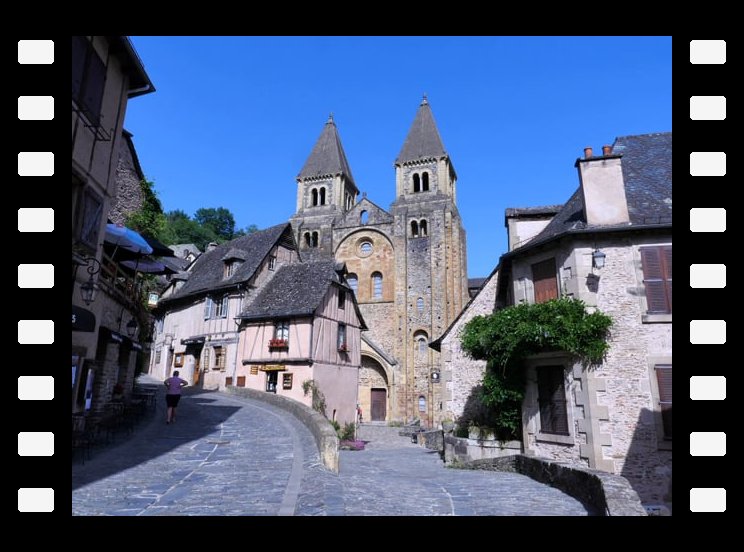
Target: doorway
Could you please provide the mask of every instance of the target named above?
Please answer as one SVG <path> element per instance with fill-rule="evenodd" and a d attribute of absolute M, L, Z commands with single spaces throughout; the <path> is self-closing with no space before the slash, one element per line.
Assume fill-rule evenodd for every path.
<path fill-rule="evenodd" d="M 386 399 L 387 391 L 384 389 L 373 389 L 371 391 L 371 421 L 385 421 L 386 417 Z"/>

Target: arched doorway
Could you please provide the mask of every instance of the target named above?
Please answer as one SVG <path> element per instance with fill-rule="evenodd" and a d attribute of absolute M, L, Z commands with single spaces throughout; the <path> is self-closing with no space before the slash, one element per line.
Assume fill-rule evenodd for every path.
<path fill-rule="evenodd" d="M 389 384 L 387 376 L 383 367 L 377 360 L 369 356 L 363 355 L 360 371 L 359 380 L 359 399 L 365 421 L 380 422 L 386 422 L 389 404 Z"/>

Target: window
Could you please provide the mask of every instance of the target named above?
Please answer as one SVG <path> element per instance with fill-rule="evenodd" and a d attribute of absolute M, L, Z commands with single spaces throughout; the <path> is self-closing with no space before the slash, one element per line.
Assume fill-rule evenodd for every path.
<path fill-rule="evenodd" d="M 360 224 L 362 225 L 366 225 L 368 221 L 368 211 L 364 210 L 360 212 Z"/>
<path fill-rule="evenodd" d="M 318 190 L 316 189 L 312 189 L 311 194 L 312 207 L 313 206 L 317 206 L 318 204 Z"/>
<path fill-rule="evenodd" d="M 354 294 L 357 294 L 358 282 L 358 278 L 356 274 L 355 273 L 351 273 L 347 275 L 346 279 L 349 286 L 352 290 Z"/>
<path fill-rule="evenodd" d="M 275 269 L 276 261 L 276 256 L 272 255 L 270 255 L 268 261 L 268 268 L 269 270 L 273 270 Z"/>
<path fill-rule="evenodd" d="M 422 175 L 422 191 L 427 192 L 425 191 L 429 191 L 429 177 L 428 172 L 423 172 Z"/>
<path fill-rule="evenodd" d="M 373 287 L 373 297 L 376 299 L 382 299 L 383 283 L 383 275 L 379 272 L 375 272 L 371 275 Z"/>
<path fill-rule="evenodd" d="M 320 205 L 325 205 L 326 201 L 326 191 L 325 187 L 321 187 L 319 197 L 320 195 L 320 202 L 319 200 Z"/>
<path fill-rule="evenodd" d="M 202 364 L 205 368 L 209 366 L 210 356 L 210 348 L 208 347 L 204 347 L 202 355 L 203 356 L 202 360 Z"/>
<path fill-rule="evenodd" d="M 420 236 L 424 237 L 428 235 L 428 228 L 427 221 L 422 219 L 419 223 Z"/>
<path fill-rule="evenodd" d="M 540 417 L 541 432 L 562 435 L 569 435 L 566 394 L 564 383 L 564 366 L 544 366 L 537 368 L 538 401 Z"/>
<path fill-rule="evenodd" d="M 213 348 L 214 350 L 214 365 L 213 369 L 217 370 L 225 368 L 225 352 L 224 348 L 220 346 L 217 346 Z"/>
<path fill-rule="evenodd" d="M 313 232 L 312 231 L 311 247 L 318 247 L 319 239 L 319 234 L 317 231 Z"/>
<path fill-rule="evenodd" d="M 672 246 L 661 246 L 659 247 L 642 247 L 640 250 L 643 274 L 643 280 L 647 302 L 647 313 L 652 314 L 672 314 Z"/>
<path fill-rule="evenodd" d="M 416 193 L 420 192 L 420 177 L 418 173 L 413 174 L 413 192 Z"/>
<path fill-rule="evenodd" d="M 664 440 L 672 441 L 672 364 L 656 364 L 655 369 L 658 386 L 658 391 L 659 403 L 661 414 Z"/>
<path fill-rule="evenodd" d="M 424 310 L 424 299 L 420 297 L 419 297 L 416 302 L 418 314 L 422 314 Z"/>
<path fill-rule="evenodd" d="M 306 247 L 311 247 L 311 236 L 309 232 L 305 232 L 304 234 L 304 238 Z"/>
<path fill-rule="evenodd" d="M 212 297 L 206 297 L 205 300 L 204 319 L 206 320 L 212 318 L 213 302 L 211 298 Z"/>
<path fill-rule="evenodd" d="M 341 352 L 348 352 L 348 347 L 346 331 L 346 325 L 342 324 L 338 324 L 337 342 L 338 350 Z"/>
<path fill-rule="evenodd" d="M 532 269 L 534 289 L 534 299 L 535 303 L 542 303 L 552 299 L 558 298 L 558 294 L 557 279 L 555 267 L 555 259 L 552 258 L 532 265 Z"/>
<path fill-rule="evenodd" d="M 282 378 L 283 382 L 283 388 L 284 390 L 288 390 L 292 389 L 293 379 L 293 374 L 289 373 L 285 373 Z"/>
<path fill-rule="evenodd" d="M 98 248 L 98 240 L 100 231 L 102 211 L 102 202 L 101 198 L 89 189 L 86 189 L 83 195 L 81 212 L 82 216 L 79 236 L 80 242 L 94 250 Z"/>
<path fill-rule="evenodd" d="M 158 347 L 155 352 L 155 356 L 154 363 L 155 365 L 159 365 L 161 363 L 162 357 L 162 348 Z"/>
<path fill-rule="evenodd" d="M 426 332 L 422 331 L 418 331 L 413 335 L 415 346 L 415 350 L 416 354 L 420 360 L 426 360 L 428 357 L 428 336 Z"/>
<path fill-rule="evenodd" d="M 426 399 L 422 394 L 418 399 L 418 404 L 419 412 L 423 413 L 426 412 Z"/>
<path fill-rule="evenodd" d="M 182 352 L 178 352 L 180 353 L 175 353 L 174 358 L 174 366 L 177 367 L 182 367 L 184 364 L 184 353 Z"/>
<path fill-rule="evenodd" d="M 100 126 L 101 108 L 106 77 L 106 68 L 104 63 L 95 51 L 90 41 L 85 36 L 72 36 L 72 98 L 80 110 L 84 112 L 93 126 Z"/>
<path fill-rule="evenodd" d="M 411 224 L 411 237 L 419 237 L 419 227 L 418 222 L 414 220 L 415 221 L 411 221 L 410 226 Z"/>
<path fill-rule="evenodd" d="M 274 339 L 283 341 L 288 344 L 289 334 L 289 321 L 280 321 L 275 324 L 274 333 Z"/>
<path fill-rule="evenodd" d="M 346 291 L 342 289 L 339 289 L 338 296 L 338 308 L 341 309 L 345 309 L 346 299 Z"/>
<path fill-rule="evenodd" d="M 229 262 L 225 262 L 224 273 L 224 277 L 225 279 L 229 278 L 233 275 L 238 264 L 237 262 L 233 261 Z"/>
<path fill-rule="evenodd" d="M 216 311 L 215 318 L 225 318 L 228 316 L 229 302 L 228 296 L 224 295 L 219 301 L 216 305 Z"/>
<path fill-rule="evenodd" d="M 372 243 L 368 241 L 364 241 L 360 244 L 359 249 L 360 255 L 364 257 L 365 256 L 369 256 L 372 252 L 373 250 Z"/>

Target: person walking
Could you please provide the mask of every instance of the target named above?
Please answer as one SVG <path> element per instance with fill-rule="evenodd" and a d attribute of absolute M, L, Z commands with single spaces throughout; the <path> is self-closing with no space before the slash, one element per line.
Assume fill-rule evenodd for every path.
<path fill-rule="evenodd" d="M 175 421 L 176 408 L 180 400 L 182 388 L 188 385 L 187 381 L 184 380 L 179 377 L 179 371 L 175 370 L 173 376 L 164 380 L 164 384 L 167 390 L 166 395 L 167 415 L 166 424 L 174 423 Z"/>

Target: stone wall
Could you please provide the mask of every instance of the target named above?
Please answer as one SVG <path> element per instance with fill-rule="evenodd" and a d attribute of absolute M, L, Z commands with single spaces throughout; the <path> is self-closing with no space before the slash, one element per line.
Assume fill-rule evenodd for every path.
<path fill-rule="evenodd" d="M 444 389 L 443 399 L 444 403 L 444 413 L 443 418 L 453 420 L 462 415 L 465 404 L 473 388 L 481 382 L 487 362 L 473 359 L 461 349 L 461 332 L 465 325 L 476 316 L 491 314 L 494 310 L 498 279 L 498 274 L 494 271 L 454 324 L 450 327 L 447 334 L 441 341 L 441 378 Z"/>
<path fill-rule="evenodd" d="M 127 216 L 139 210 L 142 206 L 144 195 L 142 191 L 140 182 L 142 178 L 139 172 L 138 164 L 135 160 L 132 148 L 134 147 L 130 137 L 120 140 L 119 157 L 115 177 L 117 189 L 116 198 L 108 216 L 114 224 L 125 224 Z"/>
<path fill-rule="evenodd" d="M 327 418 L 308 407 L 288 398 L 269 393 L 246 388 L 239 388 L 232 386 L 227 386 L 224 391 L 238 396 L 261 401 L 271 404 L 288 412 L 300 420 L 310 431 L 313 435 L 319 450 L 321 460 L 326 467 L 333 472 L 338 473 L 339 467 L 339 441 L 336 433 Z"/>
<path fill-rule="evenodd" d="M 464 469 L 480 469 L 521 473 L 541 482 L 557 488 L 579 500 L 595 515 L 612 516 L 643 516 L 647 515 L 636 492 L 624 477 L 590 469 L 571 466 L 549 460 L 521 455 L 507 457 L 472 461 L 457 466 Z"/>
<path fill-rule="evenodd" d="M 522 444 L 518 441 L 510 441 L 504 442 L 492 439 L 466 438 L 459 438 L 449 434 L 444 436 L 443 440 L 444 454 L 444 459 L 446 463 L 459 463 L 517 455 L 522 453 Z"/>

